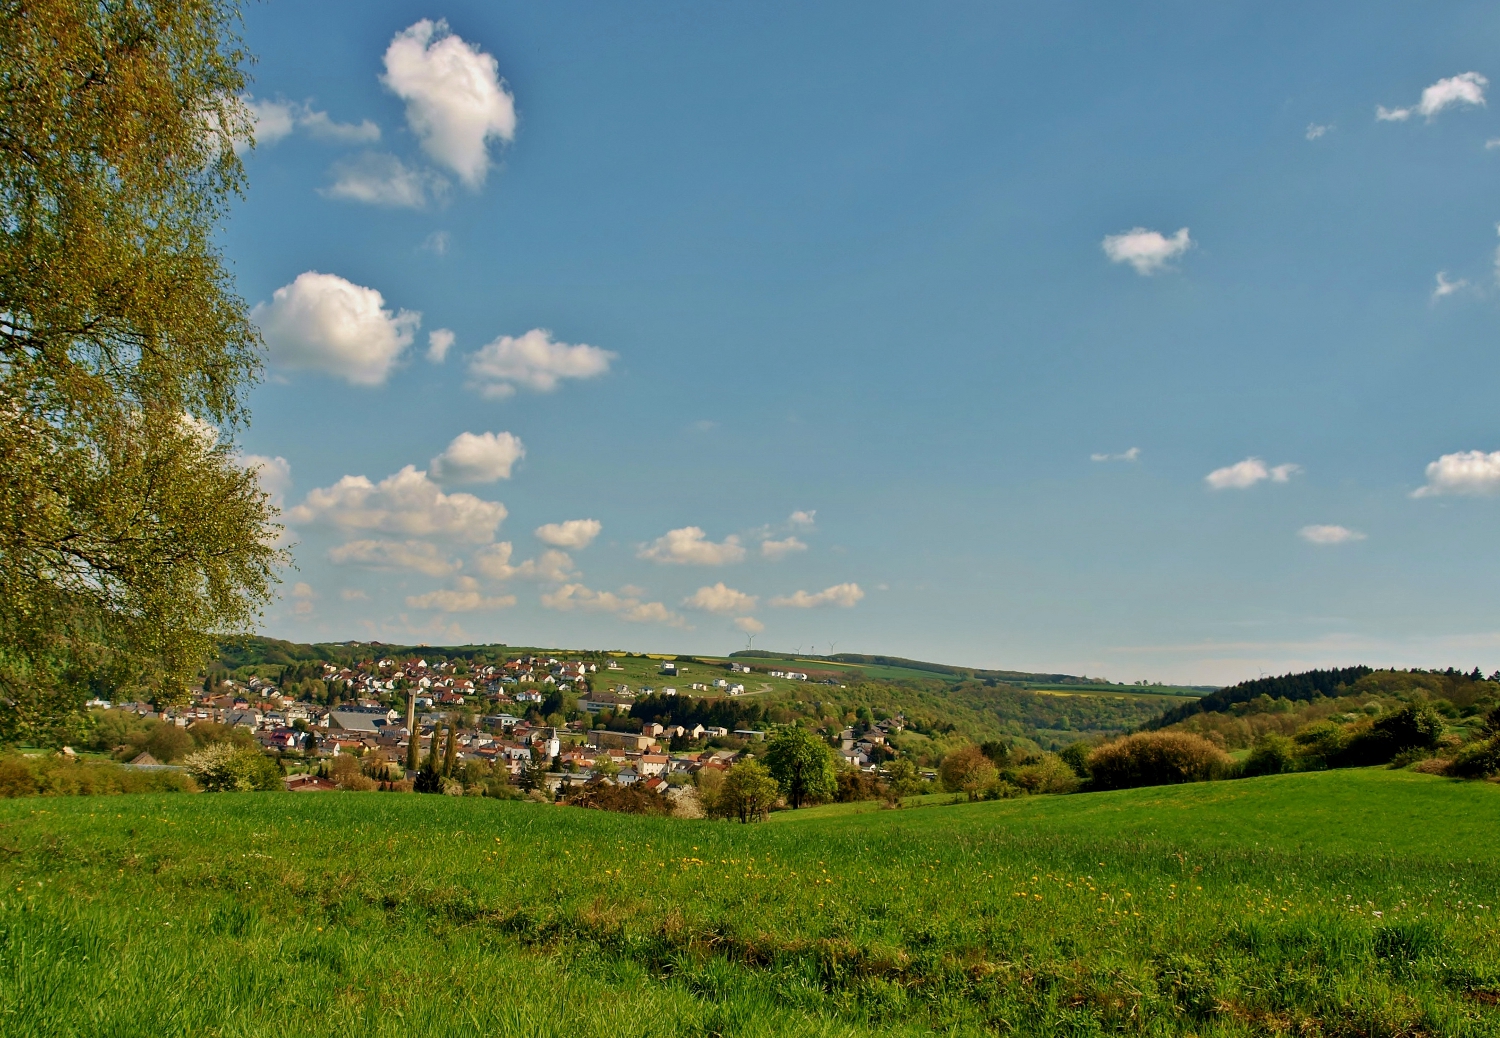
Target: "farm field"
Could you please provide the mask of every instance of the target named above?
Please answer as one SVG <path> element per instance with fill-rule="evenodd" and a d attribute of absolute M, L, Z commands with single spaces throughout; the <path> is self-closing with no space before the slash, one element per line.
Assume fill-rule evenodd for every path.
<path fill-rule="evenodd" d="M 1500 1035 L 1500 946 L 1494 900 L 1500 886 L 1500 787 L 1383 770 L 1349 770 L 1166 788 L 854 813 L 847 804 L 804 810 L 758 826 L 635 817 L 486 799 L 338 793 L 32 799 L 0 802 L 0 1028 L 7 1036 L 220 1034 L 771 1035 L 1064 1033 L 1410 1035 Z"/>

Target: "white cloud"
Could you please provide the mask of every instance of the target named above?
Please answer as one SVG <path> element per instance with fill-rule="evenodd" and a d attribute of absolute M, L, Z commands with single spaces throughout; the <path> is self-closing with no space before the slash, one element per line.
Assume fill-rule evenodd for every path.
<path fill-rule="evenodd" d="M 450 242 L 449 232 L 440 230 L 430 233 L 424 240 L 421 247 L 424 251 L 428 251 L 440 256 L 446 255 Z"/>
<path fill-rule="evenodd" d="M 1424 89 L 1419 104 L 1410 107 L 1389 109 L 1377 105 L 1377 121 L 1405 121 L 1414 114 L 1422 115 L 1429 121 L 1445 109 L 1457 105 L 1482 106 L 1486 104 L 1484 90 L 1488 83 L 1487 77 L 1475 72 L 1467 72 L 1456 76 L 1440 80 Z"/>
<path fill-rule="evenodd" d="M 496 581 L 506 581 L 514 579 L 534 581 L 542 583 L 562 583 L 578 577 L 571 557 L 564 552 L 557 550 L 546 550 L 537 558 L 512 565 L 510 561 L 514 550 L 511 542 L 500 542 L 478 550 L 474 555 L 473 564 L 480 573 Z"/>
<path fill-rule="evenodd" d="M 298 582 L 292 587 L 291 596 L 294 601 L 294 614 L 300 616 L 310 616 L 314 609 L 314 602 L 320 597 L 307 582 Z"/>
<path fill-rule="evenodd" d="M 1431 298 L 1434 302 L 1468 287 L 1469 283 L 1466 279 L 1461 278 L 1455 281 L 1449 281 L 1445 271 L 1439 271 L 1436 276 L 1436 286 L 1433 291 Z"/>
<path fill-rule="evenodd" d="M 316 140 L 338 144 L 368 144 L 378 142 L 381 137 L 380 128 L 367 118 L 356 124 L 335 122 L 325 112 L 305 109 L 298 119 L 298 127 Z"/>
<path fill-rule="evenodd" d="M 396 156 L 382 152 L 366 152 L 354 158 L 335 163 L 331 168 L 335 183 L 318 191 L 325 197 L 385 207 L 422 209 L 433 199 L 441 199 L 447 190 L 448 181 L 433 172 L 408 167 Z"/>
<path fill-rule="evenodd" d="M 864 597 L 864 591 L 855 583 L 843 583 L 815 593 L 799 590 L 788 596 L 782 596 L 770 599 L 770 605 L 776 607 L 805 608 L 813 608 L 831 605 L 846 608 L 851 608 Z"/>
<path fill-rule="evenodd" d="M 453 439 L 445 450 L 430 461 L 430 471 L 433 478 L 440 483 L 486 483 L 510 478 L 514 464 L 525 456 L 525 449 L 521 439 L 508 432 L 475 434 L 466 431 Z"/>
<path fill-rule="evenodd" d="M 272 506 L 281 508 L 284 502 L 284 496 L 292 483 L 289 462 L 283 457 L 274 457 L 253 454 L 243 456 L 240 460 L 244 467 L 255 471 L 262 491 L 269 495 Z"/>
<path fill-rule="evenodd" d="M 1159 232 L 1137 227 L 1125 233 L 1107 236 L 1103 239 L 1102 248 L 1111 262 L 1128 263 L 1142 276 L 1151 276 L 1167 268 L 1170 261 L 1181 255 L 1194 245 L 1185 226 L 1168 239 Z"/>
<path fill-rule="evenodd" d="M 484 611 L 491 611 L 513 607 L 517 598 L 513 595 L 487 596 L 482 593 L 473 578 L 459 577 L 456 589 L 436 590 L 422 594 L 406 596 L 405 603 L 409 608 L 435 610 L 448 613 Z"/>
<path fill-rule="evenodd" d="M 691 526 L 672 530 L 648 545 L 642 546 L 638 553 L 639 558 L 665 564 L 717 565 L 737 563 L 743 560 L 746 553 L 737 536 L 731 534 L 721 543 L 710 542 L 701 528 Z"/>
<path fill-rule="evenodd" d="M 760 621 L 754 617 L 750 616 L 736 618 L 733 622 L 735 626 L 740 630 L 748 634 L 757 634 L 764 630 L 765 625 Z"/>
<path fill-rule="evenodd" d="M 1096 462 L 1111 462 L 1115 461 L 1134 462 L 1139 459 L 1141 452 L 1139 447 L 1133 447 L 1119 454 L 1101 453 L 1094 453 L 1090 455 L 1091 461 Z"/>
<path fill-rule="evenodd" d="M 1489 496 L 1500 492 L 1500 451 L 1488 453 L 1474 450 L 1444 455 L 1426 466 L 1427 484 L 1413 493 L 1414 498 L 1444 495 Z"/>
<path fill-rule="evenodd" d="M 450 329 L 440 328 L 430 332 L 428 338 L 427 360 L 432 363 L 439 364 L 443 363 L 449 350 L 455 342 L 455 335 Z"/>
<path fill-rule="evenodd" d="M 1335 545 L 1353 541 L 1365 540 L 1366 534 L 1338 525 L 1308 525 L 1298 530 L 1298 536 L 1311 544 L 1320 545 Z"/>
<path fill-rule="evenodd" d="M 629 622 L 646 623 L 659 623 L 678 628 L 686 626 L 682 617 L 658 602 L 641 602 L 636 595 L 594 591 L 581 584 L 571 583 L 541 596 L 543 607 L 566 612 L 575 611 L 612 613 Z"/>
<path fill-rule="evenodd" d="M 815 523 L 816 510 L 799 510 L 793 512 L 788 519 L 789 525 L 807 528 L 813 527 Z"/>
<path fill-rule="evenodd" d="M 1500 138 L 1492 138 L 1486 140 L 1484 144 L 1485 150 L 1493 150 L 1500 147 Z"/>
<path fill-rule="evenodd" d="M 602 523 L 594 519 L 577 519 L 558 523 L 545 524 L 535 529 L 534 535 L 543 542 L 557 547 L 579 550 L 587 547 L 602 531 Z"/>
<path fill-rule="evenodd" d="M 303 502 L 289 511 L 287 519 L 296 524 L 325 523 L 345 530 L 370 530 L 418 537 L 439 536 L 480 544 L 489 542 L 508 513 L 504 505 L 463 493 L 445 494 L 425 473 L 409 465 L 375 485 L 366 476 L 346 476 L 330 487 L 311 490 Z"/>
<path fill-rule="evenodd" d="M 1300 466 L 1289 462 L 1269 468 L 1260 458 L 1249 457 L 1233 465 L 1214 470 L 1206 476 L 1205 480 L 1212 489 L 1244 489 L 1266 480 L 1279 483 L 1287 483 L 1294 474 L 1302 471 Z"/>
<path fill-rule="evenodd" d="M 534 329 L 519 337 L 501 336 L 470 356 L 468 370 L 474 385 L 488 398 L 497 399 L 512 396 L 518 384 L 539 392 L 552 392 L 562 380 L 591 378 L 605 373 L 617 354 L 585 344 L 570 345 L 552 340 L 550 330 Z"/>
<path fill-rule="evenodd" d="M 258 303 L 250 315 L 263 331 L 272 361 L 282 367 L 321 371 L 360 385 L 380 385 L 411 343 L 422 318 L 419 312 L 401 310 L 394 314 L 386 308 L 380 291 L 356 285 L 339 276 L 309 271 L 274 292 L 271 303 Z"/>
<path fill-rule="evenodd" d="M 717 614 L 749 613 L 755 609 L 758 601 L 757 597 L 728 587 L 721 581 L 714 585 L 701 587 L 692 595 L 683 600 L 681 605 Z"/>
<path fill-rule="evenodd" d="M 245 94 L 242 99 L 252 118 L 256 146 L 271 146 L 290 135 L 299 128 L 315 139 L 326 142 L 340 144 L 372 143 L 380 139 L 381 131 L 375 123 L 367 119 L 357 124 L 337 123 L 324 111 L 315 110 L 307 103 L 259 99 Z"/>
<path fill-rule="evenodd" d="M 368 595 L 364 590 L 344 588 L 340 592 L 340 596 L 342 600 L 347 602 L 368 600 Z"/>
<path fill-rule="evenodd" d="M 384 56 L 385 71 L 381 81 L 406 103 L 407 121 L 430 158 L 457 174 L 469 187 L 477 189 L 485 180 L 490 160 L 488 145 L 491 140 L 513 141 L 517 124 L 514 98 L 501 80 L 496 59 L 449 32 L 447 22 L 424 19 L 395 35 Z"/>
<path fill-rule="evenodd" d="M 1309 123 L 1305 132 L 1305 139 L 1309 141 L 1314 141 L 1324 136 L 1335 129 L 1334 124 L 1328 124 L 1322 125 L 1313 123 Z"/>
<path fill-rule="evenodd" d="M 807 550 L 808 546 L 795 536 L 789 536 L 781 540 L 766 540 L 761 542 L 760 550 L 763 557 L 773 560 L 780 560 L 793 553 Z"/>
<path fill-rule="evenodd" d="M 244 95 L 242 99 L 251 117 L 256 146 L 270 146 L 289 136 L 295 128 L 296 118 L 296 104 L 280 101 L 258 100 L 249 95 Z"/>
<path fill-rule="evenodd" d="M 363 539 L 349 542 L 331 549 L 328 554 L 330 561 L 339 565 L 354 565 L 374 569 L 412 570 L 436 577 L 446 576 L 458 570 L 458 563 L 444 557 L 443 553 L 432 543 L 418 540 L 396 541 Z"/>

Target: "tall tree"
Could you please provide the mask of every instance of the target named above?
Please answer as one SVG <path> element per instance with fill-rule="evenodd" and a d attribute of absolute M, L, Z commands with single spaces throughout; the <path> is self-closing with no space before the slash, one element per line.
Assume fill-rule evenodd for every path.
<path fill-rule="evenodd" d="M 245 83 L 235 0 L 32 0 L 0 4 L 0 741 L 66 739 L 87 723 L 83 704 L 96 689 L 174 701 L 211 655 L 215 635 L 247 628 L 269 597 L 279 561 L 274 507 L 231 444 L 246 419 L 245 394 L 259 373 L 259 337 L 212 241 L 214 227 L 244 179 L 235 146 L 249 140 L 250 114 L 239 99 Z"/>
<path fill-rule="evenodd" d="M 796 810 L 806 801 L 831 798 L 838 787 L 832 751 L 815 733 L 801 727 L 787 726 L 777 730 L 770 740 L 764 755 L 765 766 L 776 781 L 789 804 Z"/>
<path fill-rule="evenodd" d="M 457 727 L 454 723 L 448 727 L 443 766 L 443 777 L 451 777 L 454 773 L 457 745 Z"/>

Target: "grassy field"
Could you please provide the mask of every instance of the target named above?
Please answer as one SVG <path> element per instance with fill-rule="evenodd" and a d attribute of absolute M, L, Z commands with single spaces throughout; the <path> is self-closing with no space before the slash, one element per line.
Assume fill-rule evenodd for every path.
<path fill-rule="evenodd" d="M 1500 788 L 1381 770 L 1352 770 L 1159 789 L 860 813 L 843 805 L 808 810 L 759 826 L 650 819 L 489 800 L 371 794 L 225 794 L 6 801 L 0 804 L 0 1029 L 7 1035 L 594 1035 L 1137 1034 L 1500 1035 L 1500 946 L 1493 899 L 1500 890 Z"/>

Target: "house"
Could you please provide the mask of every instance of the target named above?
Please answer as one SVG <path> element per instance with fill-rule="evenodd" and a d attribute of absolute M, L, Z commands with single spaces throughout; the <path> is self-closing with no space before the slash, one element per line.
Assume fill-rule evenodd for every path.
<path fill-rule="evenodd" d="M 330 731 L 376 734 L 392 722 L 386 713 L 366 710 L 330 710 L 328 717 L 328 727 Z"/>
<path fill-rule="evenodd" d="M 642 755 L 636 766 L 639 773 L 646 777 L 655 777 L 663 775 L 669 769 L 670 761 L 666 755 L 646 753 Z"/>
<path fill-rule="evenodd" d="M 632 767 L 627 767 L 618 772 L 614 780 L 616 785 L 623 786 L 628 786 L 640 781 L 641 777 L 639 773 Z"/>
<path fill-rule="evenodd" d="M 600 729 L 588 732 L 588 746 L 601 749 L 624 748 L 639 752 L 647 750 L 652 744 L 652 737 L 641 734 L 626 732 L 616 732 Z"/>
<path fill-rule="evenodd" d="M 731 673 L 746 674 L 752 673 L 749 665 L 730 661 L 729 668 Z"/>
<path fill-rule="evenodd" d="M 673 661 L 663 661 L 659 669 L 659 673 L 663 675 L 676 677 L 678 673 L 677 664 Z"/>
<path fill-rule="evenodd" d="M 290 792 L 305 792 L 332 791 L 337 789 L 337 785 L 332 781 L 324 777 L 308 774 L 286 776 L 284 783 L 286 790 Z"/>

